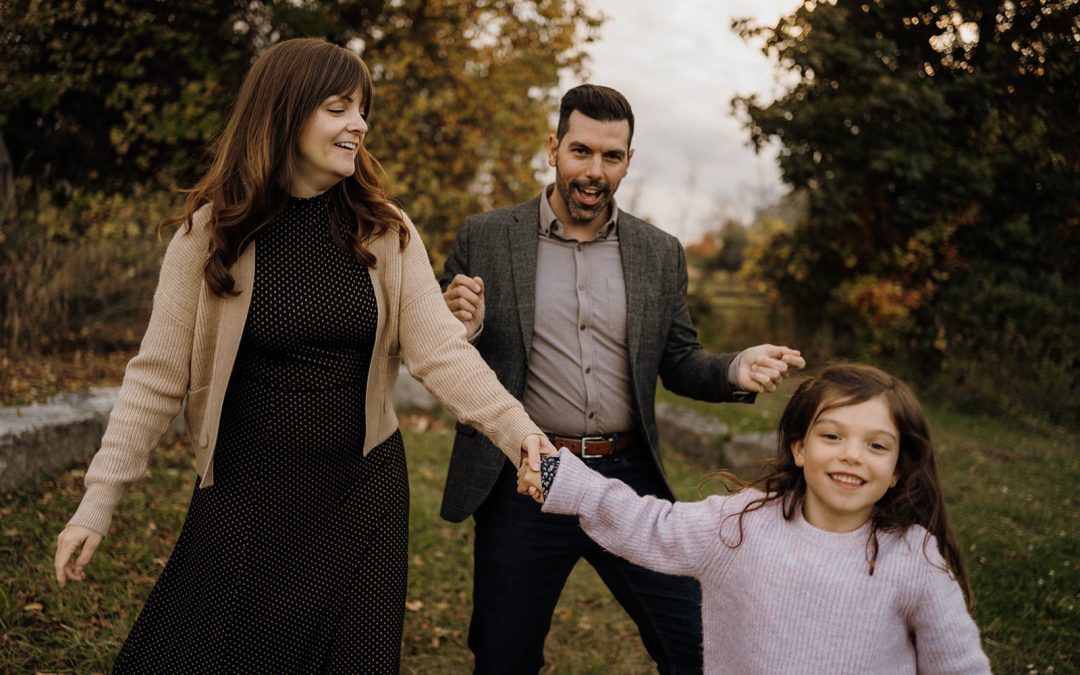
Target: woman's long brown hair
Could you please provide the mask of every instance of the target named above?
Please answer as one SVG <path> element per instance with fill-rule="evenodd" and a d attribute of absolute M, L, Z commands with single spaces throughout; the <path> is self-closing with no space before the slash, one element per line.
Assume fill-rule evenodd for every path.
<path fill-rule="evenodd" d="M 716 472 L 714 476 L 742 487 L 759 489 L 765 495 L 752 501 L 740 512 L 731 516 L 738 518 L 739 539 L 729 546 L 739 546 L 743 537 L 743 519 L 746 513 L 759 509 L 773 501 L 780 500 L 784 518 L 791 521 L 802 507 L 807 489 L 803 470 L 795 464 L 791 444 L 804 439 L 818 417 L 827 410 L 860 403 L 879 396 L 883 397 L 900 434 L 900 447 L 897 465 L 898 482 L 873 507 L 867 549 L 869 573 L 873 574 L 877 557 L 879 532 L 904 532 L 910 525 L 921 525 L 928 532 L 922 546 L 928 545 L 930 535 L 934 536 L 947 568 L 961 586 L 970 608 L 972 603 L 971 592 L 957 539 L 948 521 L 942 492 L 938 477 L 928 423 L 918 401 L 908 386 L 898 379 L 876 368 L 860 364 L 839 364 L 826 367 L 817 376 L 806 379 L 800 384 L 785 408 L 779 425 L 777 455 L 770 463 L 770 471 L 754 482 L 745 482 L 727 470 Z"/>
<path fill-rule="evenodd" d="M 286 40 L 267 49 L 254 63 L 244 79 L 216 147 L 215 158 L 207 174 L 187 193 L 183 214 L 165 221 L 161 227 L 182 223 L 191 229 L 195 211 L 209 203 L 212 212 L 206 224 L 210 241 L 204 276 L 209 288 L 219 296 L 235 294 L 235 281 L 229 271 L 259 229 L 271 221 L 287 203 L 296 166 L 297 143 L 306 120 L 328 97 L 362 92 L 365 119 L 371 111 L 372 87 L 369 71 L 360 57 L 346 49 L 315 38 Z M 361 143 L 356 153 L 356 172 L 328 190 L 330 225 L 334 239 L 363 263 L 374 268 L 377 261 L 366 245 L 374 238 L 396 229 L 402 249 L 410 237 L 402 216 L 386 196 L 377 178 L 378 164 Z"/>

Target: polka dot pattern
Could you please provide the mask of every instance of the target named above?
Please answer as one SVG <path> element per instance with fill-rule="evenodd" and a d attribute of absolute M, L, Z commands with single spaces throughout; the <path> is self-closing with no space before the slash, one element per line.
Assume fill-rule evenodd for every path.
<path fill-rule="evenodd" d="M 335 244 L 329 230 L 327 200 L 324 196 L 291 200 L 283 212 L 257 235 L 255 284 L 247 322 L 224 403 L 214 463 L 215 485 L 203 490 L 196 487 L 185 523 L 172 555 L 114 664 L 114 672 L 334 672 L 397 673 L 407 580 L 408 486 L 403 444 L 399 432 L 363 457 L 365 384 L 377 327 L 377 303 L 368 270 Z"/>

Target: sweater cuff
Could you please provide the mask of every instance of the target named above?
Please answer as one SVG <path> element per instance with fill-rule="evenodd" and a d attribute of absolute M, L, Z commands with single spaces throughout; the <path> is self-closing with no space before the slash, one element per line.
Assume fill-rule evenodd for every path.
<path fill-rule="evenodd" d="M 542 512 L 576 515 L 580 513 L 581 503 L 590 490 L 590 482 L 594 480 L 604 481 L 602 477 L 587 466 L 566 448 L 561 448 L 557 457 L 559 461 L 558 467 L 542 506 Z"/>
<path fill-rule="evenodd" d="M 85 527 L 99 534 L 103 537 L 106 537 L 111 524 L 111 520 L 116 506 L 123 494 L 123 490 L 117 486 L 112 486 L 100 483 L 95 483 L 88 486 L 78 508 L 68 524 Z"/>

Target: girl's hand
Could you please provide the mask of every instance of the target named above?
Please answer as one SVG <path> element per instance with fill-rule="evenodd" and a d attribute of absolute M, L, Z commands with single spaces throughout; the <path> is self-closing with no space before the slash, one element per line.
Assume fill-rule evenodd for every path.
<path fill-rule="evenodd" d="M 84 580 L 84 571 L 102 539 L 101 535 L 87 528 L 76 525 L 68 525 L 58 536 L 54 565 L 56 578 L 61 588 L 65 587 L 68 579 L 79 581 Z M 81 551 L 77 559 L 72 564 L 71 559 L 75 551 L 81 547 Z"/>
<path fill-rule="evenodd" d="M 527 495 L 539 504 L 543 504 L 543 494 L 541 486 L 541 475 L 539 471 L 533 471 L 527 462 L 523 462 L 518 470 L 517 491 L 520 494 Z"/>

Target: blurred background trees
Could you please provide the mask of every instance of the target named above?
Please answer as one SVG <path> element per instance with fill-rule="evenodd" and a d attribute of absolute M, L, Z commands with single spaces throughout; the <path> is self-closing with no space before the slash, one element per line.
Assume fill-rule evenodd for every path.
<path fill-rule="evenodd" d="M 721 285 L 698 284 L 702 322 L 714 295 L 734 308 L 713 317 L 725 342 L 758 330 L 798 345 L 814 357 L 862 357 L 881 362 L 980 409 L 1076 424 L 1080 417 L 1080 271 L 1080 150 L 1080 33 L 1077 0 L 839 0 L 803 3 L 773 27 L 738 21 L 733 28 L 775 59 L 784 93 L 770 102 L 750 95 L 732 102 L 757 147 L 778 147 L 783 177 L 792 192 L 746 229 L 721 218 L 701 269 L 725 279 Z M 560 72 L 582 76 L 585 51 L 601 23 L 587 0 L 274 0 L 212 1 L 9 0 L 0 4 L 0 350 L 13 354 L 75 348 L 131 348 L 144 326 L 161 253 L 155 226 L 180 203 L 174 188 L 190 186 L 207 165 L 216 135 L 243 73 L 262 48 L 293 36 L 320 36 L 354 49 L 367 60 L 376 83 L 370 148 L 386 169 L 389 190 L 421 225 L 434 263 L 439 267 L 457 224 L 466 214 L 526 199 L 539 191 L 537 160 L 557 101 Z M 775 316 L 748 313 L 748 281 L 773 298 Z"/>
<path fill-rule="evenodd" d="M 801 347 L 843 356 L 865 356 L 890 363 L 958 400 L 1008 414 L 1027 412 L 1075 425 L 1080 418 L 1077 367 L 1080 363 L 1080 123 L 1080 29 L 1077 1 L 1017 0 L 838 0 L 834 3 L 808 2 L 770 28 L 743 21 L 734 26 L 745 39 L 758 41 L 776 61 L 787 92 L 769 103 L 752 96 L 734 100 L 758 148 L 778 140 L 784 181 L 808 199 L 806 217 L 771 235 L 765 246 L 756 246 L 751 271 L 796 318 Z"/>
<path fill-rule="evenodd" d="M 131 342 L 131 327 L 118 329 L 117 317 L 134 313 L 136 332 L 147 314 L 161 248 L 154 243 L 155 227 L 179 202 L 169 191 L 191 185 L 206 168 L 230 102 L 251 61 L 267 46 L 290 37 L 319 36 L 358 51 L 367 61 L 376 84 L 369 147 L 386 169 L 388 189 L 423 227 L 425 241 L 438 264 L 465 214 L 524 199 L 539 191 L 534 160 L 546 137 L 562 70 L 581 73 L 583 50 L 600 23 L 581 0 L 376 0 L 268 0 L 165 2 L 157 0 L 17 0 L 0 3 L 0 150 L 6 145 L 14 178 L 7 219 L 0 221 L 0 322 L 0 348 L 44 350 L 93 338 L 108 345 Z"/>

